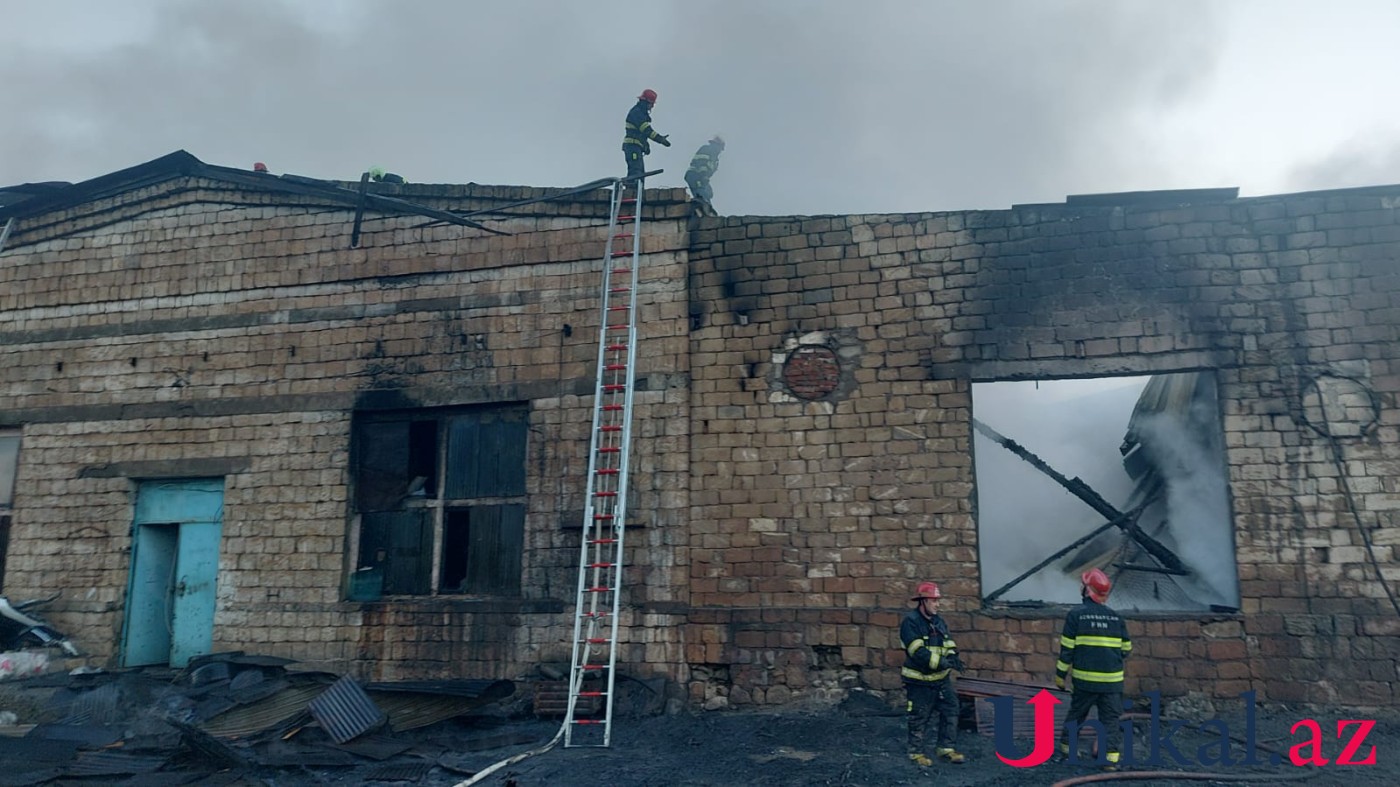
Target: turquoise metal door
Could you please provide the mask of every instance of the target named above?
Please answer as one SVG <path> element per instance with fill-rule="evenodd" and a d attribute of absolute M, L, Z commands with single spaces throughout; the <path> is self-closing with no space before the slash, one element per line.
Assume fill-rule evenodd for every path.
<path fill-rule="evenodd" d="M 123 635 L 122 665 L 166 664 L 184 667 L 192 657 L 209 652 L 212 640 L 224 487 L 223 479 L 142 482 L 138 489 L 133 535 L 133 552 L 126 618 Z"/>
<path fill-rule="evenodd" d="M 180 667 L 186 665 L 192 657 L 209 653 L 211 648 L 215 605 L 215 590 L 221 534 L 221 522 L 189 522 L 181 524 L 178 541 L 171 636 L 170 665 Z"/>

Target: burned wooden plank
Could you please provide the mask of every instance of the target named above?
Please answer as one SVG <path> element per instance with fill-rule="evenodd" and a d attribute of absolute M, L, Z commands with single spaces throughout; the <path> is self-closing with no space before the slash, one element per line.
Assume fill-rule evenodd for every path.
<path fill-rule="evenodd" d="M 1027 449 L 974 418 L 971 423 L 975 429 L 1045 474 L 1083 501 L 1119 528 L 1168 569 L 1189 574 L 1189 570 L 1175 553 L 1139 528 L 1135 521 L 1131 521 L 1079 478 L 1067 478 Z"/>

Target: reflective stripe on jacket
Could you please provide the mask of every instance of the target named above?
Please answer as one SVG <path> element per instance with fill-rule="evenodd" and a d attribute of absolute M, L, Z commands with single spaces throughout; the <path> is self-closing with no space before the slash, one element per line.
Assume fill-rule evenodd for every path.
<path fill-rule="evenodd" d="M 717 171 L 721 149 L 717 144 L 710 142 L 699 148 L 690 163 L 686 176 L 686 180 L 694 179 L 704 183 Z"/>
<path fill-rule="evenodd" d="M 906 656 L 901 672 L 902 678 L 909 681 L 930 682 L 941 680 L 948 676 L 950 669 L 942 664 L 947 651 L 957 647 L 953 640 L 939 632 L 941 620 L 936 616 L 931 620 L 924 617 L 917 608 L 905 615 L 900 627 L 900 637 Z"/>
<path fill-rule="evenodd" d="M 1057 676 L 1064 678 L 1072 671 L 1076 690 L 1096 692 L 1117 692 L 1122 690 L 1124 658 L 1131 653 L 1132 645 L 1125 623 L 1115 611 L 1086 597 L 1084 603 L 1067 613 L 1061 638 L 1061 651 L 1056 666 Z"/>
<path fill-rule="evenodd" d="M 638 100 L 637 104 L 628 113 L 625 126 L 625 133 L 622 148 L 625 152 L 631 149 L 639 149 L 644 154 L 650 154 L 650 141 L 659 139 L 661 135 L 651 127 L 650 106 L 645 100 Z"/>

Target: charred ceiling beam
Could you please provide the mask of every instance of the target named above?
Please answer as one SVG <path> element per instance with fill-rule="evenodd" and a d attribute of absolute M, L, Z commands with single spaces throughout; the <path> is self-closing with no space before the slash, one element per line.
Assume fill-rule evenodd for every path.
<path fill-rule="evenodd" d="M 1027 449 L 974 418 L 971 423 L 975 429 L 1045 474 L 1079 498 L 1121 530 L 1167 568 L 1184 573 L 1190 573 L 1184 563 L 1167 547 L 1146 533 L 1137 525 L 1136 520 L 1119 511 L 1079 478 L 1067 478 Z"/>
<path fill-rule="evenodd" d="M 498 235 L 510 235 L 511 233 L 491 228 L 452 213 L 398 198 L 372 194 L 361 194 L 356 191 L 344 188 L 330 182 L 302 176 L 284 174 L 280 176 L 260 176 L 282 181 L 287 184 L 305 189 L 308 193 L 328 197 L 349 205 L 355 206 L 363 203 L 366 207 L 390 214 L 416 214 L 443 222 L 478 229 Z"/>

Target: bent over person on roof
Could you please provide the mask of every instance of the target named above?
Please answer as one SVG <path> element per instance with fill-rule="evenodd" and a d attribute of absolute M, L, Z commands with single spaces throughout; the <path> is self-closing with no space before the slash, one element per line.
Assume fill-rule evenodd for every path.
<path fill-rule="evenodd" d="M 1062 631 L 1060 656 L 1056 666 L 1055 684 L 1064 690 L 1066 677 L 1073 676 L 1073 692 L 1059 744 L 1057 759 L 1069 759 L 1071 752 L 1069 733 L 1071 724 L 1078 726 L 1086 720 L 1090 710 L 1096 708 L 1107 746 L 1102 747 L 1103 771 L 1117 771 L 1124 734 L 1119 726 L 1124 678 L 1124 660 L 1131 653 L 1132 644 L 1124 622 L 1116 612 L 1105 605 L 1113 584 L 1102 570 L 1094 568 L 1081 574 L 1081 604 L 1068 611 Z"/>
<path fill-rule="evenodd" d="M 646 89 L 639 96 L 636 103 L 629 112 L 626 119 L 625 132 L 622 148 L 627 164 L 627 179 L 641 178 L 645 171 L 644 156 L 650 153 L 650 142 L 654 141 L 666 147 L 671 145 L 667 136 L 657 133 L 651 124 L 650 112 L 657 100 L 657 93 L 651 89 Z"/>
<path fill-rule="evenodd" d="M 907 696 L 907 742 L 909 760 L 920 767 L 932 766 L 933 762 L 925 752 L 925 730 L 930 717 L 936 712 L 938 717 L 936 757 L 957 765 L 965 762 L 965 756 L 954 749 L 958 718 L 958 700 L 950 676 L 950 669 L 963 670 L 963 665 L 946 623 L 938 614 L 941 593 L 936 583 L 925 582 L 918 585 L 915 596 L 910 599 L 918 605 L 903 618 L 900 628 L 900 639 L 906 655 L 901 672 Z"/>
<path fill-rule="evenodd" d="M 715 213 L 712 203 L 713 195 L 710 180 L 719 167 L 719 158 L 725 147 L 725 141 L 718 133 L 696 151 L 685 174 L 685 180 L 702 212 L 714 215 Z"/>

